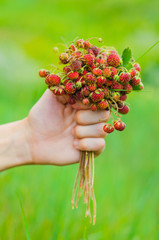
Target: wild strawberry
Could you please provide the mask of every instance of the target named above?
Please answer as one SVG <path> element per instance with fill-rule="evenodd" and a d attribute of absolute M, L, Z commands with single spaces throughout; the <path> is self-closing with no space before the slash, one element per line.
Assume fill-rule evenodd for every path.
<path fill-rule="evenodd" d="M 121 96 L 120 95 L 120 100 L 123 101 L 125 101 L 127 99 L 127 95 L 125 94 Z"/>
<path fill-rule="evenodd" d="M 71 57 L 80 58 L 83 56 L 82 52 L 78 50 L 76 51 L 74 51 L 71 55 Z"/>
<path fill-rule="evenodd" d="M 112 67 L 110 68 L 111 72 L 111 78 L 112 78 L 116 75 L 117 75 L 118 72 L 116 68 L 114 67 Z"/>
<path fill-rule="evenodd" d="M 76 103 L 76 100 L 74 96 L 69 96 L 68 103 L 72 105 Z"/>
<path fill-rule="evenodd" d="M 120 121 L 121 120 L 117 120 L 115 121 L 114 122 L 114 128 L 119 131 L 123 131 L 125 128 L 125 123 Z"/>
<path fill-rule="evenodd" d="M 78 79 L 79 75 L 79 73 L 77 72 L 70 72 L 68 75 L 68 76 L 70 80 L 74 80 Z"/>
<path fill-rule="evenodd" d="M 118 54 L 112 53 L 108 56 L 107 61 L 108 65 L 111 66 L 115 67 L 119 66 L 120 62 L 120 58 Z"/>
<path fill-rule="evenodd" d="M 105 126 L 104 124 L 103 130 L 107 133 L 112 133 L 114 131 L 114 127 L 112 125 L 108 124 L 106 124 Z"/>
<path fill-rule="evenodd" d="M 74 84 L 72 82 L 68 82 L 65 87 L 65 91 L 69 94 L 74 94 L 76 92 L 76 88 Z"/>
<path fill-rule="evenodd" d="M 97 86 L 100 87 L 105 84 L 106 80 L 103 76 L 99 76 L 101 77 L 97 77 Z"/>
<path fill-rule="evenodd" d="M 140 84 L 136 86 L 133 87 L 134 90 L 142 90 L 144 86 L 142 82 L 140 82 Z"/>
<path fill-rule="evenodd" d="M 103 69 L 103 76 L 107 78 L 110 78 L 112 73 L 110 69 L 111 68 L 107 68 Z"/>
<path fill-rule="evenodd" d="M 101 63 L 101 59 L 100 58 L 96 58 L 95 60 L 98 65 L 102 64 Z"/>
<path fill-rule="evenodd" d="M 50 74 L 50 76 L 49 74 L 47 78 L 48 78 L 49 85 L 54 85 L 52 86 L 58 85 L 59 85 L 59 84 L 61 80 L 59 76 L 54 74 Z"/>
<path fill-rule="evenodd" d="M 61 63 L 66 64 L 68 63 L 69 59 L 69 57 L 67 53 L 61 53 L 59 57 L 59 58 L 61 62 Z"/>
<path fill-rule="evenodd" d="M 93 74 L 97 76 L 101 76 L 102 74 L 102 73 L 101 69 L 97 68 L 94 68 L 93 70 Z"/>
<path fill-rule="evenodd" d="M 86 81 L 86 82 L 90 83 L 94 83 L 95 81 L 95 76 L 91 73 L 87 73 L 84 77 Z"/>
<path fill-rule="evenodd" d="M 90 48 L 91 44 L 88 40 L 87 40 L 83 42 L 83 45 L 85 49 L 86 49 Z"/>
<path fill-rule="evenodd" d="M 86 75 L 88 72 L 89 71 L 83 70 L 82 75 Z"/>
<path fill-rule="evenodd" d="M 139 64 L 138 63 L 134 63 L 133 67 L 138 71 L 140 72 L 141 70 L 141 68 Z"/>
<path fill-rule="evenodd" d="M 88 87 L 90 91 L 95 91 L 97 87 L 96 84 L 90 84 Z"/>
<path fill-rule="evenodd" d="M 69 79 L 65 79 L 63 83 L 65 87 L 65 85 L 71 80 Z"/>
<path fill-rule="evenodd" d="M 114 81 L 111 87 L 111 89 L 118 90 L 122 90 L 123 88 L 123 86 L 119 83 Z"/>
<path fill-rule="evenodd" d="M 126 83 L 130 81 L 131 77 L 130 73 L 121 73 L 119 79 L 120 77 L 120 82 L 122 83 Z"/>
<path fill-rule="evenodd" d="M 135 69 L 131 69 L 129 72 L 132 78 L 134 78 L 136 76 L 137 72 Z"/>
<path fill-rule="evenodd" d="M 77 48 L 83 48 L 84 46 L 83 42 L 84 44 L 84 40 L 82 39 L 78 39 L 80 40 L 77 40 L 76 44 Z"/>
<path fill-rule="evenodd" d="M 141 80 L 142 79 L 138 78 L 134 77 L 130 82 L 131 85 L 134 86 L 138 86 L 140 84 Z"/>
<path fill-rule="evenodd" d="M 76 91 L 76 96 L 77 100 L 83 100 L 83 96 L 81 92 L 82 91 L 78 91 L 77 93 Z"/>
<path fill-rule="evenodd" d="M 131 85 L 129 84 L 125 84 L 123 88 L 125 88 L 123 89 L 127 91 L 124 91 L 125 94 L 129 94 L 133 89 Z"/>
<path fill-rule="evenodd" d="M 113 92 L 112 96 L 114 100 L 119 100 L 120 96 L 121 95 L 117 92 Z"/>
<path fill-rule="evenodd" d="M 93 102 L 97 102 L 103 99 L 104 97 L 104 93 L 100 90 L 96 89 L 98 90 L 94 90 L 96 91 L 91 93 L 91 98 Z"/>
<path fill-rule="evenodd" d="M 99 53 L 99 48 L 95 46 L 92 46 L 91 49 L 93 52 L 96 57 Z"/>
<path fill-rule="evenodd" d="M 42 69 L 39 71 L 39 76 L 42 77 L 47 77 L 50 73 L 48 70 Z"/>
<path fill-rule="evenodd" d="M 126 105 L 122 106 L 124 107 L 118 109 L 118 112 L 122 114 L 127 114 L 129 111 L 129 107 Z"/>
<path fill-rule="evenodd" d="M 75 51 L 75 47 L 72 43 L 69 47 L 69 48 L 71 51 Z"/>
<path fill-rule="evenodd" d="M 107 81 L 106 79 L 105 84 L 107 87 L 112 86 L 113 82 L 114 81 L 108 80 Z"/>
<path fill-rule="evenodd" d="M 96 104 L 91 104 L 91 109 L 92 111 L 96 111 L 97 109 L 97 108 Z"/>
<path fill-rule="evenodd" d="M 99 102 L 97 106 L 101 109 L 105 109 L 109 106 L 108 105 L 107 101 L 103 99 L 103 100 Z"/>
<path fill-rule="evenodd" d="M 81 91 L 81 93 L 85 96 L 89 96 L 90 92 L 88 87 L 85 86 Z"/>
<path fill-rule="evenodd" d="M 85 64 L 91 66 L 92 65 L 94 61 L 94 57 L 92 55 L 88 54 L 86 54 L 86 56 L 85 54 L 83 58 L 85 63 Z"/>
<path fill-rule="evenodd" d="M 72 64 L 71 62 L 70 66 L 73 71 L 77 71 L 81 69 L 81 62 L 78 60 L 74 60 L 76 61 L 72 61 Z"/>
<path fill-rule="evenodd" d="M 55 87 L 51 87 L 50 89 L 50 91 L 51 89 L 54 94 L 59 96 L 65 94 L 65 92 L 63 88 L 62 87 L 54 86 Z"/>
<path fill-rule="evenodd" d="M 109 93 L 109 92 L 108 88 L 104 87 L 103 90 L 104 93 L 104 97 L 108 97 Z"/>
<path fill-rule="evenodd" d="M 63 69 L 63 71 L 65 74 L 69 74 L 67 73 L 71 72 L 71 68 L 69 66 L 65 66 Z"/>
<path fill-rule="evenodd" d="M 84 98 L 83 101 L 84 106 L 85 105 L 89 105 L 90 104 L 90 100 L 88 98 Z"/>

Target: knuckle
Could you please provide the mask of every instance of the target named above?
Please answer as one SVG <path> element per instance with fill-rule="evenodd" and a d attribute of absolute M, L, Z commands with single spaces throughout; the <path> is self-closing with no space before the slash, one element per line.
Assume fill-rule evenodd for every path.
<path fill-rule="evenodd" d="M 81 123 L 82 123 L 81 111 L 77 111 L 75 115 L 75 118 L 76 122 L 80 124 Z"/>
<path fill-rule="evenodd" d="M 77 138 L 80 138 L 81 136 L 80 126 L 76 126 L 74 129 L 74 133 Z"/>
<path fill-rule="evenodd" d="M 99 139 L 97 139 L 97 143 L 96 143 L 99 150 L 102 149 L 106 148 L 105 147 L 105 142 L 103 138 Z"/>
<path fill-rule="evenodd" d="M 81 141 L 80 139 L 80 143 L 82 150 L 86 150 L 85 151 L 89 149 L 89 144 L 87 140 L 86 139 L 82 139 Z"/>

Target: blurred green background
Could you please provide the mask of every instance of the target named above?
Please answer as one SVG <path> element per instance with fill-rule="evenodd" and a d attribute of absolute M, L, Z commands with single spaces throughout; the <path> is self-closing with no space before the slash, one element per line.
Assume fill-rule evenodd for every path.
<path fill-rule="evenodd" d="M 27 166 L 9 170 L 0 174 L 0 240 L 26 239 L 26 234 L 19 202 L 16 193 L 18 193 L 22 202 L 28 225 L 30 239 L 62 240 L 67 239 L 114 240 L 149 240 L 159 239 L 159 193 L 158 189 L 159 179 L 159 153 L 158 149 L 159 131 L 158 121 L 159 117 L 159 44 L 152 51 L 139 60 L 142 70 L 142 77 L 146 91 L 139 93 L 133 93 L 129 96 L 128 100 L 131 105 L 131 111 L 124 119 L 128 127 L 121 133 L 115 133 L 107 137 L 105 151 L 95 162 L 95 191 L 97 203 L 97 222 L 93 228 L 84 217 L 85 208 L 81 203 L 78 210 L 71 211 L 71 199 L 73 184 L 78 166 L 59 167 L 49 166 Z M 38 0 L 14 0 L 0 0 L 0 124 L 24 118 L 32 106 L 45 90 L 46 86 L 38 76 L 38 69 L 46 67 L 49 63 L 57 64 L 58 57 L 53 52 L 53 47 L 58 43 L 65 42 L 69 43 L 77 36 L 85 39 L 91 37 L 101 37 L 106 45 L 116 47 L 120 54 L 127 45 L 132 48 L 135 58 L 139 57 L 152 45 L 159 40 L 159 19 L 158 15 L 159 5 L 158 0 L 125 0 L 91 1 L 81 0 L 77 1 L 69 0 Z"/>

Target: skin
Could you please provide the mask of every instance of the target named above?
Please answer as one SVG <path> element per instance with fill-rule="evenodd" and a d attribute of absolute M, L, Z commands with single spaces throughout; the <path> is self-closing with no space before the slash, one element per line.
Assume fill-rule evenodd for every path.
<path fill-rule="evenodd" d="M 17 122 L 6 124 L 0 126 L 0 171 L 17 166 L 32 164 L 66 165 L 76 163 L 80 160 L 80 151 L 94 151 L 96 157 L 104 150 L 105 144 L 104 138 L 106 134 L 103 130 L 104 123 L 109 120 L 110 115 L 109 111 L 102 110 L 93 112 L 80 103 L 79 102 L 72 106 L 67 103 L 67 96 L 57 97 L 52 94 L 50 90 L 46 90 L 42 97 L 40 99 L 33 107 L 26 118 Z"/>

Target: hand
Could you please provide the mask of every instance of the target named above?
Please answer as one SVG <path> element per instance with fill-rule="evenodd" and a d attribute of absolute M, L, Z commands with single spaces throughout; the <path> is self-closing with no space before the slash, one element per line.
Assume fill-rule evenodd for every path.
<path fill-rule="evenodd" d="M 46 90 L 44 94 L 31 110 L 28 117 L 25 120 L 26 131 L 27 135 L 27 139 L 29 146 L 31 155 L 32 163 L 35 164 L 46 164 L 63 165 L 75 163 L 79 161 L 80 157 L 80 150 L 87 151 L 94 151 L 96 156 L 100 154 L 104 150 L 105 144 L 104 138 L 106 134 L 103 130 L 104 122 L 108 121 L 110 116 L 109 111 L 98 111 L 92 112 L 91 110 L 85 109 L 85 107 L 80 104 L 75 104 L 73 107 L 66 103 L 66 96 L 62 97 L 57 97 L 52 94 L 50 90 Z"/>

